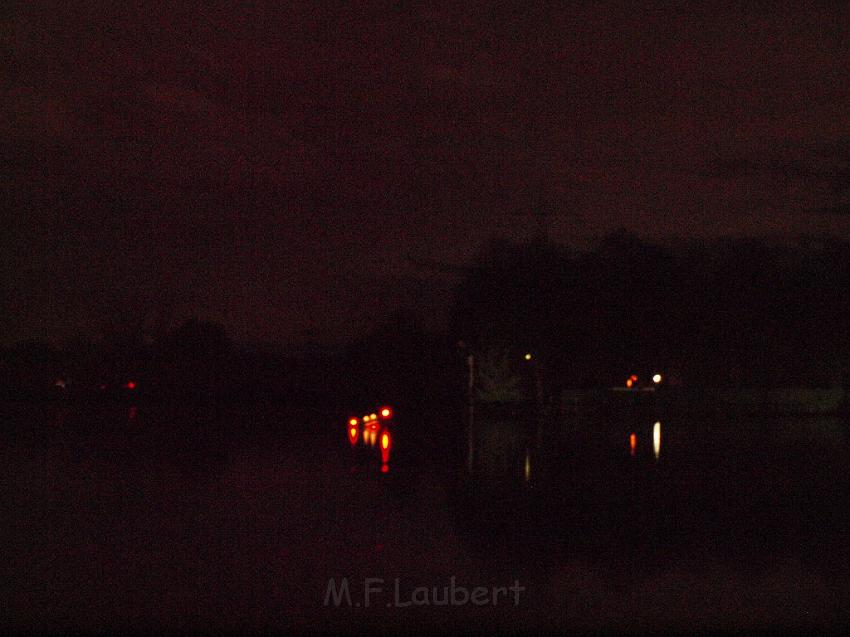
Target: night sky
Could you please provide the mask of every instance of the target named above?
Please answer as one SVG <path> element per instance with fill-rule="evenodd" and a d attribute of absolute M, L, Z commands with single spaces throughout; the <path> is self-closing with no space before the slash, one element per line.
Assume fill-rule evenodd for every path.
<path fill-rule="evenodd" d="M 234 338 L 251 341 L 334 341 L 360 333 L 389 309 L 408 306 L 425 315 L 445 307 L 452 279 L 411 264 L 431 260 L 463 265 L 491 237 L 529 238 L 534 231 L 532 208 L 543 205 L 554 212 L 548 229 L 553 240 L 582 246 L 621 225 L 651 240 L 733 235 L 794 237 L 804 232 L 848 236 L 848 216 L 815 212 L 836 202 L 830 181 L 850 155 L 850 8 L 834 9 L 839 3 L 706 3 L 706 10 L 639 3 L 563 8 L 537 3 L 353 3 L 346 9 L 327 2 L 204 2 L 201 9 L 125 0 L 110 2 L 4 2 L 0 12 L 2 47 L 0 198 L 0 342 L 100 335 L 127 321 L 142 320 L 148 333 L 191 315 L 223 323 Z"/>

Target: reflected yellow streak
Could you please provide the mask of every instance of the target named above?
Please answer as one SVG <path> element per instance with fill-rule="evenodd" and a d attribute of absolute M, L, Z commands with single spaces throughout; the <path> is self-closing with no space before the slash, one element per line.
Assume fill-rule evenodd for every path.
<path fill-rule="evenodd" d="M 653 444 L 654 454 L 656 459 L 660 456 L 661 444 L 661 422 L 655 422 L 653 429 Z"/>

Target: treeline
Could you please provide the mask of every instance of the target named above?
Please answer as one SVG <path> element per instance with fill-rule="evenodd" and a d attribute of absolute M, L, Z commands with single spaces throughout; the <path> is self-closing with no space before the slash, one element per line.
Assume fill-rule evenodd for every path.
<path fill-rule="evenodd" d="M 565 388 L 599 388 L 620 385 L 633 373 L 646 382 L 653 373 L 662 373 L 667 386 L 716 387 L 845 387 L 850 366 L 850 244 L 841 240 L 801 241 L 790 245 L 741 238 L 667 246 L 648 244 L 623 231 L 606 236 L 593 250 L 578 251 L 559 244 L 494 241 L 485 246 L 459 280 L 451 304 L 448 330 L 440 335 L 425 332 L 418 317 L 387 310 L 374 329 L 343 348 L 254 346 L 232 342 L 221 325 L 193 319 L 148 344 L 137 338 L 67 343 L 60 347 L 43 342 L 22 343 L 0 350 L 0 396 L 7 398 L 134 397 L 157 399 L 245 400 L 272 399 L 324 408 L 370 408 L 381 401 L 422 413 L 462 404 L 465 397 L 469 354 L 476 359 L 476 382 L 482 397 L 494 400 L 537 400 L 559 396 Z"/>
<path fill-rule="evenodd" d="M 143 343 L 140 339 L 125 338 L 119 342 L 83 340 L 58 346 L 39 341 L 24 342 L 0 351 L 0 397 L 23 399 L 102 399 L 213 400 L 298 399 L 306 403 L 315 401 L 319 392 L 321 373 L 303 361 L 278 349 L 250 347 L 232 342 L 221 325 L 192 318 L 154 343 Z"/>
<path fill-rule="evenodd" d="M 630 375 L 663 372 L 669 382 L 708 386 L 833 386 L 844 383 L 850 355 L 848 320 L 850 297 L 850 244 L 842 241 L 801 241 L 792 245 L 745 239 L 729 239 L 669 246 L 648 244 L 621 230 L 603 239 L 595 249 L 583 252 L 547 243 L 523 244 L 506 241 L 491 242 L 482 252 L 458 288 L 452 314 L 452 332 L 480 352 L 506 351 L 520 371 L 524 352 L 533 353 L 537 377 L 551 390 L 560 387 L 593 387 L 619 385 Z"/>
<path fill-rule="evenodd" d="M 0 350 L 0 400 L 89 400 L 245 402 L 274 401 L 298 408 L 330 413 L 375 409 L 379 403 L 391 404 L 401 412 L 409 413 L 423 409 L 426 399 L 445 400 L 462 386 L 463 368 L 446 373 L 457 361 L 453 348 L 446 345 L 444 336 L 427 335 L 414 318 L 390 312 L 368 333 L 350 344 L 330 347 L 313 344 L 295 346 L 239 344 L 227 336 L 224 326 L 192 318 L 153 343 L 143 343 L 141 338 L 82 340 L 56 345 L 43 341 L 27 341 Z"/>

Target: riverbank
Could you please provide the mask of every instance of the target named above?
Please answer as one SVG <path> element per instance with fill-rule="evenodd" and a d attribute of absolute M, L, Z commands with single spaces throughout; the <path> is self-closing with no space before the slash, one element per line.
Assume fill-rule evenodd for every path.
<path fill-rule="evenodd" d="M 662 413 L 677 415 L 744 415 L 748 416 L 767 415 L 838 415 L 846 413 L 848 408 L 846 390 L 841 387 L 818 388 L 808 387 L 699 387 L 664 387 L 652 392 L 615 392 L 611 389 L 597 390 L 564 390 L 561 394 L 559 403 L 562 414 L 581 414 L 598 412 L 610 407 L 614 403 L 624 404 L 628 402 L 651 404 Z"/>

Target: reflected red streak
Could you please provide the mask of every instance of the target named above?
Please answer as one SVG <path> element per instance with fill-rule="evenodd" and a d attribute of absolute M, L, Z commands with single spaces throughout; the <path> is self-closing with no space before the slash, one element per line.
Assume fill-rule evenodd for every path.
<path fill-rule="evenodd" d="M 382 463 L 386 464 L 389 460 L 391 441 L 390 436 L 388 432 L 384 432 L 381 437 L 381 447 Z"/>

